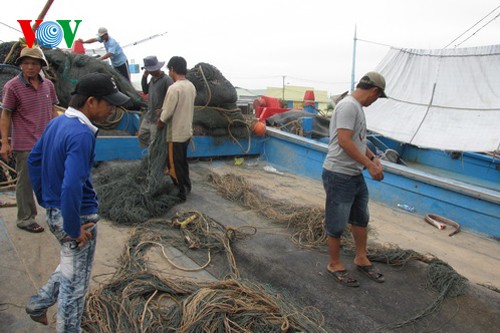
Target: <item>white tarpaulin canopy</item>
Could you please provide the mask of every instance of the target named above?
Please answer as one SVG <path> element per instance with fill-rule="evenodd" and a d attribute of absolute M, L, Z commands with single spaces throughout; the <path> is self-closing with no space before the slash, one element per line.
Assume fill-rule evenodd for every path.
<path fill-rule="evenodd" d="M 370 130 L 396 140 L 425 148 L 459 151 L 471 151 L 482 152 L 498 150 L 500 143 L 500 45 L 478 47 L 428 50 L 414 49 L 391 49 L 376 69 L 385 76 L 387 99 L 380 99 L 366 109 L 367 124 Z"/>

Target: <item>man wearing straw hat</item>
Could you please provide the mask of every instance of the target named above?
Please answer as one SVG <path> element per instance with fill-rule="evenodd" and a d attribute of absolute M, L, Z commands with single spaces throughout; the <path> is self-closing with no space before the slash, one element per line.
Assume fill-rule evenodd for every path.
<path fill-rule="evenodd" d="M 22 49 L 20 56 L 15 63 L 21 67 L 22 73 L 8 81 L 3 87 L 2 100 L 2 113 L 0 121 L 1 141 L 0 156 L 8 163 L 11 157 L 15 158 L 17 175 L 16 192 L 17 214 L 17 227 L 32 233 L 44 232 L 44 228 L 35 221 L 37 210 L 30 179 L 28 173 L 27 161 L 28 155 L 50 120 L 58 115 L 55 105 L 58 101 L 55 88 L 51 81 L 43 78 L 40 74 L 42 67 L 48 67 L 47 62 L 41 49 L 35 46 L 31 48 L 26 47 Z M 9 134 L 12 138 L 9 143 Z"/>

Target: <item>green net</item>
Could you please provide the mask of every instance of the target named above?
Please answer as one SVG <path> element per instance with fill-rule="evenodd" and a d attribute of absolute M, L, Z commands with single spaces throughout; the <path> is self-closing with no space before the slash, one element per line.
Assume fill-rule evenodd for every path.
<path fill-rule="evenodd" d="M 238 96 L 235 88 L 222 74 L 215 66 L 207 63 L 199 63 L 187 72 L 186 78 L 193 83 L 196 88 L 197 94 L 195 101 L 195 106 L 207 106 L 220 107 L 226 109 L 233 109 L 236 107 L 236 103 Z"/>
<path fill-rule="evenodd" d="M 103 169 L 98 167 L 95 174 L 94 181 L 96 191 L 100 199 L 100 215 L 118 224 L 132 224 L 141 223 L 149 219 L 161 216 L 170 210 L 173 206 L 179 202 L 177 195 L 178 190 L 169 176 L 164 173 L 167 163 L 167 148 L 165 129 L 160 130 L 152 143 L 146 156 L 137 163 L 124 163 Z"/>
<path fill-rule="evenodd" d="M 98 72 L 107 74 L 113 77 L 119 90 L 131 98 L 131 102 L 125 106 L 127 109 L 138 110 L 147 106 L 129 81 L 125 79 L 122 75 L 106 62 L 101 61 L 87 55 L 65 52 L 59 49 L 45 50 L 44 53 L 50 66 L 48 72 L 50 78 L 54 82 L 61 107 L 67 107 L 71 94 L 75 87 L 80 77 L 86 74 Z"/>

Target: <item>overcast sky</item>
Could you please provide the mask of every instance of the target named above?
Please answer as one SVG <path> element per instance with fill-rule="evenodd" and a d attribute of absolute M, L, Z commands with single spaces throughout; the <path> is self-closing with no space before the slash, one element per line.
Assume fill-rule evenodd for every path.
<path fill-rule="evenodd" d="M 143 57 L 156 54 L 159 59 L 167 61 L 171 56 L 178 55 L 185 57 L 189 68 L 202 61 L 216 66 L 233 85 L 251 89 L 261 89 L 271 86 L 280 87 L 284 84 L 307 86 L 337 94 L 350 89 L 353 58 L 353 39 L 356 25 L 358 38 L 355 77 L 357 81 L 362 74 L 375 68 L 389 50 L 389 46 L 400 48 L 443 48 L 491 12 L 496 10 L 450 46 L 466 47 L 497 44 L 500 33 L 500 17 L 494 19 L 500 12 L 500 0 L 385 0 L 374 1 L 368 0 L 346 1 L 311 0 L 301 1 L 256 0 L 248 1 L 229 0 L 135 1 L 130 5 L 118 1 L 92 0 L 81 1 L 55 0 L 44 20 L 82 19 L 76 37 L 86 39 L 94 37 L 101 25 L 123 46 L 166 32 L 163 36 L 123 49 L 131 62 L 142 64 Z M 46 0 L 18 0 L 2 3 L 0 18 L 0 40 L 9 41 L 18 39 L 22 34 L 5 26 L 5 24 L 20 29 L 17 19 L 36 19 L 45 4 Z M 85 47 L 98 48 L 102 44 L 96 43 Z M 65 47 L 64 41 L 59 47 Z"/>

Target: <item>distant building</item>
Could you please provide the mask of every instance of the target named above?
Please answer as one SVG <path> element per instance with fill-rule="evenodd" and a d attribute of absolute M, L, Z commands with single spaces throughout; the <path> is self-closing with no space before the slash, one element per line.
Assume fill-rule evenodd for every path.
<path fill-rule="evenodd" d="M 257 91 L 243 88 L 239 87 L 235 87 L 237 94 L 238 97 L 237 102 L 237 106 L 241 109 L 242 113 L 247 114 L 249 114 L 253 112 L 253 104 L 254 100 L 260 97 L 264 91 L 262 90 Z"/>
<path fill-rule="evenodd" d="M 283 87 L 268 87 L 266 91 L 265 95 L 270 96 L 281 99 L 285 102 L 288 108 L 294 108 L 299 109 L 303 107 L 303 103 L 305 92 L 309 90 L 314 91 L 314 95 L 316 104 L 316 108 L 322 110 L 326 110 L 328 106 L 331 102 L 328 96 L 328 92 L 321 90 L 316 90 L 312 87 L 294 86 L 287 85 Z"/>

